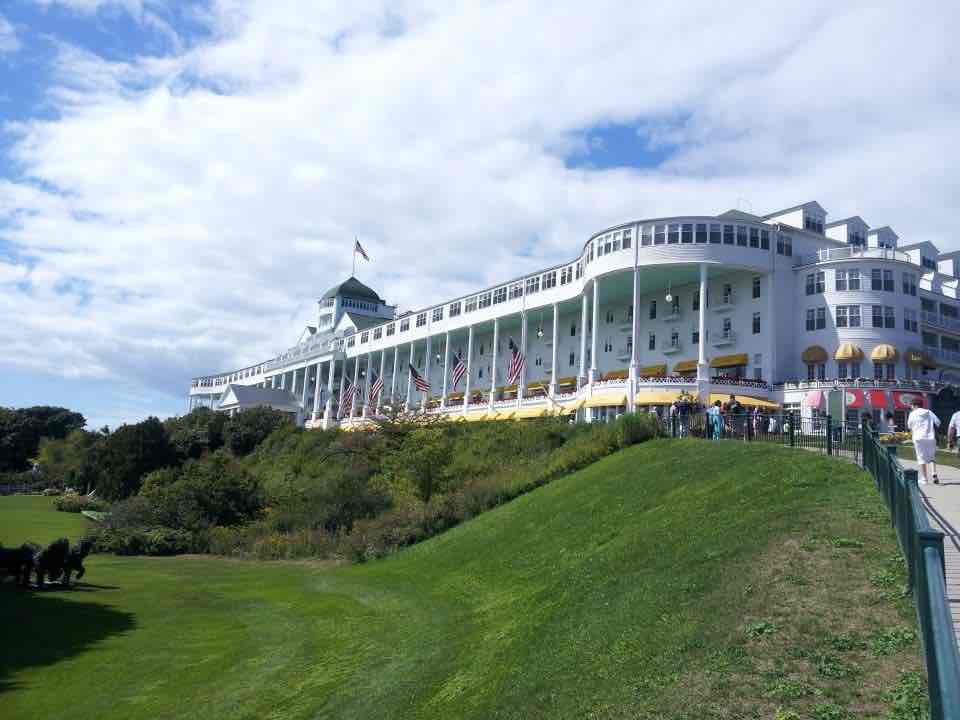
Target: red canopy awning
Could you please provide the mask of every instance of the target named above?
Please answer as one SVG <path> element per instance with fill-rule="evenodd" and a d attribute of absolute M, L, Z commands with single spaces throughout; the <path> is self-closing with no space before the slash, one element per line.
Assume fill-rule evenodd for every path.
<path fill-rule="evenodd" d="M 922 406 L 926 407 L 925 399 L 922 393 L 905 392 L 904 391 L 893 392 L 894 408 L 905 410 L 910 408 L 914 399 L 917 398 L 920 400 Z"/>
<path fill-rule="evenodd" d="M 871 406 L 876 409 L 888 409 L 888 401 L 885 390 L 871 390 L 869 393 L 869 401 Z"/>
<path fill-rule="evenodd" d="M 819 408 L 822 402 L 823 392 L 819 390 L 812 391 L 809 391 L 806 396 L 805 401 L 806 406 L 814 408 Z"/>
<path fill-rule="evenodd" d="M 864 407 L 865 399 L 863 391 L 858 389 L 846 389 L 844 395 L 845 405 L 847 409 L 858 409 Z"/>

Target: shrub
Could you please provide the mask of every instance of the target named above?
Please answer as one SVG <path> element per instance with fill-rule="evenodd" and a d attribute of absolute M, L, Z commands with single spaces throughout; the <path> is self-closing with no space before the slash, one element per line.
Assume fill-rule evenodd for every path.
<path fill-rule="evenodd" d="M 623 448 L 658 437 L 661 430 L 659 421 L 648 413 L 626 413 L 616 420 L 616 428 L 618 447 Z"/>
<path fill-rule="evenodd" d="M 160 527 L 149 529 L 103 529 L 96 538 L 96 551 L 121 555 L 148 555 L 163 556 L 179 554 L 205 549 L 198 546 L 195 538 L 190 532 L 178 529 Z"/>
<path fill-rule="evenodd" d="M 223 427 L 223 436 L 224 444 L 238 457 L 249 454 L 275 430 L 283 425 L 292 424 L 286 413 L 265 407 L 259 407 L 242 411 L 230 418 Z"/>
<path fill-rule="evenodd" d="M 57 511 L 66 512 L 79 513 L 83 511 L 93 511 L 104 512 L 109 509 L 109 503 L 95 498 L 90 498 L 86 496 L 75 493 L 66 493 L 57 497 L 54 502 L 54 506 Z"/>

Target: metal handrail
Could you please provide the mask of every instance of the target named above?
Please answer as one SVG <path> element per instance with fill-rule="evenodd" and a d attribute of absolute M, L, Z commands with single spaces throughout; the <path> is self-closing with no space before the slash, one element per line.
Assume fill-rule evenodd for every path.
<path fill-rule="evenodd" d="M 909 586 L 914 596 L 928 678 L 930 716 L 932 720 L 960 720 L 960 657 L 947 598 L 944 568 L 943 534 L 930 526 L 917 483 L 917 471 L 903 469 L 895 455 L 895 448 L 888 451 L 880 444 L 877 432 L 863 429 L 863 466 L 872 476 L 888 508 L 899 544 L 907 563 Z"/>

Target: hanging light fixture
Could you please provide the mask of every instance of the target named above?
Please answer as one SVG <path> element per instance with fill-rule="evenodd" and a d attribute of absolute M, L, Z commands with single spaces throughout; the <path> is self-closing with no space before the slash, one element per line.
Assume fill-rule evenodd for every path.
<path fill-rule="evenodd" d="M 543 322 L 543 312 L 541 309 L 540 320 L 537 331 L 537 335 L 538 339 L 542 339 L 544 337 Z"/>
<path fill-rule="evenodd" d="M 665 301 L 668 303 L 672 303 L 673 299 L 672 292 L 671 294 L 671 289 L 672 287 L 670 282 L 668 280 L 668 289 L 667 293 L 665 297 Z"/>

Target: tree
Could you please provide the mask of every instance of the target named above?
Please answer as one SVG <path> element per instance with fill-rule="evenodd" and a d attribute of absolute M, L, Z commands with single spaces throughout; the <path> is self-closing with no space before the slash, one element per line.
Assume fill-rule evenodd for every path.
<path fill-rule="evenodd" d="M 38 463 L 45 478 L 60 486 L 84 486 L 87 480 L 91 451 L 98 438 L 97 434 L 78 429 L 61 439 L 42 438 L 38 455 Z"/>
<path fill-rule="evenodd" d="M 37 406 L 20 409 L 0 408 L 0 471 L 21 471 L 29 468 L 29 461 L 35 457 L 38 451 L 41 438 L 64 439 L 70 432 L 82 428 L 86 422 L 82 415 L 61 407 Z"/>
<path fill-rule="evenodd" d="M 227 421 L 223 429 L 225 445 L 238 457 L 246 455 L 253 451 L 260 443 L 276 429 L 285 423 L 292 422 L 287 414 L 267 407 L 258 407 L 245 410 L 236 414 Z"/>
<path fill-rule="evenodd" d="M 411 489 L 417 497 L 425 503 L 429 503 L 436 492 L 442 491 L 446 479 L 444 469 L 449 459 L 450 448 L 443 425 L 428 425 L 415 429 L 405 436 L 400 446 L 396 451 L 385 456 L 383 467 L 383 474 L 388 483 L 396 490 L 402 492 L 406 489 Z"/>
<path fill-rule="evenodd" d="M 176 456 L 161 422 L 155 416 L 134 425 L 124 425 L 98 442 L 92 457 L 93 465 L 96 469 L 96 487 L 101 496 L 109 500 L 118 500 L 134 494 L 139 491 L 144 476 L 154 470 L 176 464 Z"/>
<path fill-rule="evenodd" d="M 199 407 L 186 415 L 167 420 L 164 424 L 173 447 L 181 459 L 197 459 L 222 447 L 224 443 L 224 428 L 228 419 L 224 413 L 216 412 L 206 407 Z"/>

